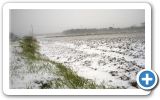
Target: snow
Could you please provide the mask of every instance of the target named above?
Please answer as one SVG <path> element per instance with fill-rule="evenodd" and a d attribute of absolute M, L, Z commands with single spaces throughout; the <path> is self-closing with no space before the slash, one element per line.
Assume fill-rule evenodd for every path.
<path fill-rule="evenodd" d="M 10 88 L 13 89 L 28 89 L 32 88 L 36 89 L 40 88 L 41 84 L 38 84 L 35 82 L 39 81 L 37 82 L 43 81 L 41 82 L 46 83 L 47 81 L 56 79 L 58 77 L 57 75 L 53 73 L 55 66 L 52 65 L 48 63 L 48 66 L 45 66 L 45 62 L 41 61 L 33 62 L 32 60 L 32 64 L 29 64 L 29 63 L 26 58 L 22 57 L 20 53 L 21 53 L 22 50 L 21 49 L 19 46 L 18 42 L 15 42 L 10 45 L 10 77 Z"/>
<path fill-rule="evenodd" d="M 65 37 L 52 37 L 48 38 L 44 37 L 37 37 L 38 42 L 40 46 L 40 52 L 43 56 L 47 57 L 51 60 L 61 63 L 70 68 L 74 71 L 80 76 L 92 80 L 98 84 L 102 84 L 106 86 L 106 88 L 124 88 L 128 89 L 129 88 L 135 89 L 138 87 L 134 84 L 131 83 L 136 83 L 136 77 L 137 73 L 145 67 L 145 39 L 144 34 L 140 33 L 140 34 L 121 34 L 97 35 L 87 36 Z M 18 42 L 11 42 L 10 47 L 10 89 L 38 89 L 43 85 L 40 83 L 46 83 L 50 81 L 53 81 L 61 77 L 57 75 L 55 65 L 48 63 L 44 61 L 28 61 L 25 57 L 20 54 L 22 50 L 21 49 Z M 65 85 L 63 88 L 67 88 Z"/>
<path fill-rule="evenodd" d="M 131 85 L 131 82 L 135 82 L 136 80 L 136 75 L 140 70 L 144 68 L 145 64 L 145 41 L 144 34 L 135 34 L 137 35 L 131 34 L 123 35 L 108 35 L 102 36 L 104 35 L 98 36 L 86 36 L 68 37 L 64 37 L 38 38 L 39 43 L 41 48 L 40 53 L 48 57 L 49 59 L 62 63 L 73 70 L 73 71 L 77 72 L 78 75 L 86 78 L 87 79 L 91 79 L 97 83 L 97 84 L 101 84 L 103 83 L 106 87 L 109 86 L 117 87 L 130 88 L 135 88 L 137 87 Z"/>

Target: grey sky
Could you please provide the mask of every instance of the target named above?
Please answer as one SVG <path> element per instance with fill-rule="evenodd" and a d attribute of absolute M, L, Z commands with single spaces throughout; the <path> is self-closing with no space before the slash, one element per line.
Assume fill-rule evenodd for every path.
<path fill-rule="evenodd" d="M 24 10 L 21 9 L 17 10 L 11 10 L 10 13 L 10 32 L 21 34 L 21 33 L 26 34 L 30 32 L 31 28 L 31 24 L 33 25 L 34 33 L 38 34 L 47 33 L 53 33 L 60 32 L 67 29 L 76 28 L 106 28 L 111 26 L 114 27 L 127 27 L 133 25 L 138 25 L 143 22 L 145 22 L 145 11 L 141 9 L 134 10 L 94 10 L 77 10 L 79 9 L 70 10 L 64 9 L 66 10 L 61 9 L 53 10 Z"/>

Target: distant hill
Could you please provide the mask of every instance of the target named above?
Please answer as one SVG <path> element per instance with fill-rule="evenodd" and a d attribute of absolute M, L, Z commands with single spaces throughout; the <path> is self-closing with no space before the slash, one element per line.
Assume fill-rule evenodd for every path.
<path fill-rule="evenodd" d="M 132 27 L 122 28 L 111 28 L 113 27 L 106 28 L 102 28 L 98 29 L 94 28 L 88 29 L 71 29 L 63 31 L 64 34 L 69 35 L 88 35 L 103 34 L 109 34 L 124 33 L 144 33 L 145 31 L 145 27 L 141 27 L 133 26 Z"/>

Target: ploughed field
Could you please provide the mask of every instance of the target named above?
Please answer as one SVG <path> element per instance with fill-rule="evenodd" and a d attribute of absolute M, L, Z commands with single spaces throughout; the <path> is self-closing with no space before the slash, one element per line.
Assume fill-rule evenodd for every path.
<path fill-rule="evenodd" d="M 107 87 L 111 86 L 115 88 L 139 88 L 137 87 L 136 78 L 136 74 L 145 67 L 145 38 L 144 33 L 135 33 L 131 34 L 119 34 L 97 35 L 80 36 L 51 37 L 37 37 L 38 42 L 40 46 L 40 51 L 39 51 L 42 55 L 47 57 L 51 60 L 61 63 L 67 67 L 71 69 L 78 74 L 78 76 L 84 77 L 85 79 L 89 79 L 93 80 L 97 84 L 102 84 Z"/>

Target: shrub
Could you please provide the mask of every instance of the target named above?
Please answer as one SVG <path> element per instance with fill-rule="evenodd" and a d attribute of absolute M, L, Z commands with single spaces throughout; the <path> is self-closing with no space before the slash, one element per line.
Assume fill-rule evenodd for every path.
<path fill-rule="evenodd" d="M 39 51 L 39 46 L 36 39 L 34 37 L 30 36 L 25 36 L 25 38 L 24 36 L 22 40 L 20 40 L 19 44 L 20 42 L 20 46 L 22 49 L 22 54 L 26 56 L 24 57 L 28 57 L 26 58 L 33 60 L 37 58 L 38 55 L 39 57 L 38 49 Z"/>

